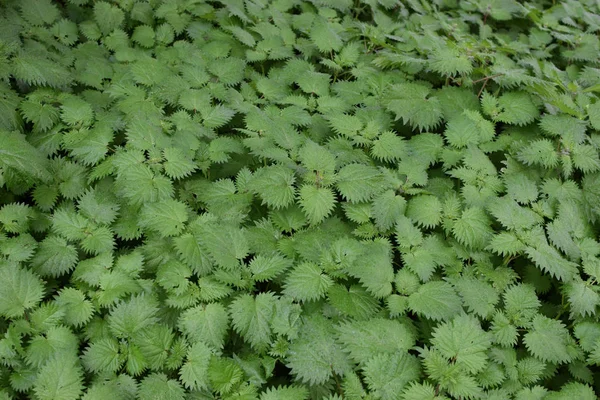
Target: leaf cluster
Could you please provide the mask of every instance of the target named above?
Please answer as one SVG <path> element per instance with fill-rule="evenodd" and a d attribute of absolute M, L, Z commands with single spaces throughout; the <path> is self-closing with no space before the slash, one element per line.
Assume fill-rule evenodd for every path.
<path fill-rule="evenodd" d="M 493 0 L 454 1 L 326 0 L 112 0 L 6 0 L 0 4 L 0 398 L 50 400 L 216 399 L 275 400 L 595 399 L 600 391 L 600 85 L 600 6 L 597 1 Z"/>

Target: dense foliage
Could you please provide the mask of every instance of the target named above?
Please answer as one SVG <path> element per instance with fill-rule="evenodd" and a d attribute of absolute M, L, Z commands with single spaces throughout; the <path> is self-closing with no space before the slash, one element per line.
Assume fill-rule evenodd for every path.
<path fill-rule="evenodd" d="M 74 400 L 181 399 L 342 399 L 423 400 L 444 399 L 593 400 L 600 391 L 600 244 L 598 236 L 600 217 L 600 3 L 595 0 L 432 0 L 67 0 L 6 0 L 0 3 L 0 399 Z"/>

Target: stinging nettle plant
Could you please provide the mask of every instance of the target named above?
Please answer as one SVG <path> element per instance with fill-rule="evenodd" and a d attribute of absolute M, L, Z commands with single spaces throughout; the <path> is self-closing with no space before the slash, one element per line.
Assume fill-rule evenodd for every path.
<path fill-rule="evenodd" d="M 183 399 L 332 400 L 440 400 L 444 399 L 593 400 L 600 392 L 600 243 L 598 237 L 600 218 L 600 6 L 597 1 L 501 0 L 208 0 L 7 0 L 0 4 L 0 399 L 75 400 Z"/>

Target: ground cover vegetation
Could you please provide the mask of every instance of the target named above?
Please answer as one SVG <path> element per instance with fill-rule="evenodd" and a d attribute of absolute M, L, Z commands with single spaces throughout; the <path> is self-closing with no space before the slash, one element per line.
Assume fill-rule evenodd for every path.
<path fill-rule="evenodd" d="M 49 400 L 208 399 L 379 399 L 424 400 L 443 399 L 594 400 L 600 392 L 599 254 L 600 186 L 600 6 L 597 0 L 498 0 L 147 0 L 7 0 L 0 3 L 0 398 Z"/>

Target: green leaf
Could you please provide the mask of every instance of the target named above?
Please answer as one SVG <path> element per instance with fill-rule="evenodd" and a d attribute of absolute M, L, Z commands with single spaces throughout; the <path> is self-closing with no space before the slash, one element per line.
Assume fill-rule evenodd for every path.
<path fill-rule="evenodd" d="M 29 221 L 33 216 L 33 209 L 24 204 L 13 203 L 5 205 L 0 208 L 0 223 L 6 232 L 15 233 L 26 233 L 29 227 Z"/>
<path fill-rule="evenodd" d="M 300 159 L 304 167 L 309 171 L 318 171 L 325 177 L 329 176 L 333 174 L 336 166 L 336 158 L 327 148 L 319 145 L 312 141 L 308 140 L 300 151 Z"/>
<path fill-rule="evenodd" d="M 476 373 L 484 369 L 487 363 L 487 352 L 491 345 L 491 336 L 482 329 L 479 321 L 474 317 L 464 314 L 456 317 L 451 321 L 443 323 L 434 330 L 431 342 L 437 349 L 448 361 L 452 360 L 455 364 L 459 366 L 469 373 Z"/>
<path fill-rule="evenodd" d="M 523 229 L 528 229 L 543 222 L 543 218 L 531 209 L 526 207 L 521 207 L 513 200 L 508 197 L 502 197 L 500 198 L 492 199 L 489 204 L 488 208 L 491 214 L 506 228 L 512 231 Z"/>
<path fill-rule="evenodd" d="M 307 388 L 302 386 L 281 386 L 275 387 L 268 388 L 265 392 L 261 393 L 260 400 L 278 400 L 282 399 L 291 400 L 307 400 L 309 397 L 309 392 Z"/>
<path fill-rule="evenodd" d="M 21 235 L 4 240 L 0 239 L 0 251 L 9 261 L 16 262 L 21 262 L 29 260 L 33 256 L 38 245 L 38 243 L 30 234 L 21 234 Z"/>
<path fill-rule="evenodd" d="M 521 91 L 516 92 L 509 92 L 504 94 L 497 100 L 501 111 L 494 119 L 501 122 L 522 126 L 532 122 L 539 116 L 539 111 L 530 98 L 529 94 Z"/>
<path fill-rule="evenodd" d="M 289 296 L 301 301 L 309 301 L 316 300 L 324 296 L 328 289 L 333 284 L 333 280 L 323 271 L 321 267 L 313 263 L 303 263 L 294 268 L 288 275 L 284 287 L 284 293 Z"/>
<path fill-rule="evenodd" d="M 162 373 L 152 373 L 144 378 L 139 385 L 138 397 L 156 400 L 185 400 L 185 391 L 179 382 L 173 379 L 170 379 Z"/>
<path fill-rule="evenodd" d="M 526 284 L 520 284 L 509 287 L 505 292 L 504 296 L 505 312 L 507 317 L 517 326 L 525 326 L 529 324 L 532 318 L 538 314 L 538 309 L 540 306 L 540 302 L 536 294 L 533 286 Z"/>
<path fill-rule="evenodd" d="M 564 400 L 575 399 L 575 398 L 583 400 L 595 400 L 597 397 L 593 388 L 588 385 L 584 383 L 574 382 L 570 382 L 562 386 L 560 392 L 550 393 L 543 399 L 554 400 Z"/>
<path fill-rule="evenodd" d="M 56 302 L 64 312 L 64 320 L 69 325 L 80 326 L 88 322 L 92 317 L 94 312 L 94 308 L 91 302 L 86 297 L 84 293 L 77 289 L 68 287 L 61 290 L 55 300 Z"/>
<path fill-rule="evenodd" d="M 508 232 L 501 232 L 493 236 L 487 248 L 497 254 L 504 256 L 513 256 L 520 253 L 524 251 L 526 247 L 524 243 L 519 240 L 515 234 Z"/>
<path fill-rule="evenodd" d="M 412 247 L 420 245 L 423 241 L 423 235 L 419 228 L 418 228 L 413 224 L 411 219 L 401 216 L 398 220 L 396 226 L 396 238 L 399 248 L 403 250 L 408 249 Z"/>
<path fill-rule="evenodd" d="M 350 363 L 343 349 L 335 340 L 332 324 L 322 316 L 305 317 L 302 325 L 300 329 L 300 336 L 290 344 L 286 359 L 286 364 L 293 374 L 301 381 L 312 385 L 325 383 L 335 374 L 341 375 L 350 370 Z"/>
<path fill-rule="evenodd" d="M 321 53 L 328 53 L 332 51 L 338 51 L 343 47 L 344 43 L 340 34 L 342 33 L 344 28 L 338 23 L 332 22 L 322 17 L 317 19 L 310 30 L 310 37 Z"/>
<path fill-rule="evenodd" d="M 140 25 L 135 28 L 131 37 L 132 41 L 133 41 L 144 47 L 149 48 L 153 47 L 155 43 L 155 33 L 151 26 L 145 25 Z"/>
<path fill-rule="evenodd" d="M 46 58 L 41 55 L 37 55 L 29 53 L 24 53 L 12 59 L 13 76 L 18 79 L 32 85 L 41 85 L 53 87 L 64 87 L 72 82 L 72 76 L 68 69 L 57 63 Z"/>
<path fill-rule="evenodd" d="M 232 224 L 219 224 L 213 222 L 209 223 L 204 223 L 200 226 L 196 226 L 196 233 L 195 237 L 202 246 L 214 260 L 218 265 L 226 269 L 233 269 L 237 267 L 242 259 L 243 259 L 249 254 L 249 246 L 247 237 L 244 230 Z"/>
<path fill-rule="evenodd" d="M 163 164 L 166 175 L 173 179 L 182 179 L 192 174 L 198 167 L 181 149 L 172 147 L 173 148 L 167 148 L 163 150 L 163 154 L 165 161 Z"/>
<path fill-rule="evenodd" d="M 78 208 L 85 217 L 99 224 L 110 224 L 115 221 L 121 206 L 105 193 L 94 190 L 88 190 L 78 199 Z M 82 226 L 81 221 L 76 225 Z"/>
<path fill-rule="evenodd" d="M 254 297 L 250 295 L 246 294 L 240 296 L 233 301 L 230 306 L 230 313 L 233 327 L 243 338 L 249 342 L 253 349 L 259 352 L 263 351 L 269 347 L 272 343 L 270 323 L 275 311 L 276 297 L 270 293 L 260 293 Z"/>
<path fill-rule="evenodd" d="M 203 123 L 206 127 L 211 128 L 217 128 L 221 127 L 226 124 L 232 119 L 235 114 L 235 111 L 229 108 L 225 107 L 221 105 L 218 105 L 207 110 L 201 109 L 201 113 L 203 118 Z"/>
<path fill-rule="evenodd" d="M 34 147 L 26 141 L 24 135 L 4 131 L 0 131 L 0 166 L 7 168 L 12 168 L 27 176 L 33 177 L 45 181 L 49 181 L 51 177 L 49 170 L 48 160 L 41 151 Z"/>
<path fill-rule="evenodd" d="M 208 375 L 213 388 L 219 393 L 224 394 L 230 393 L 235 388 L 238 386 L 244 376 L 243 371 L 234 360 L 227 358 L 212 357 L 209 366 Z"/>
<path fill-rule="evenodd" d="M 330 76 L 327 74 L 311 71 L 306 71 L 299 76 L 295 81 L 303 92 L 310 94 L 314 94 L 318 96 L 326 96 L 329 92 L 329 84 Z"/>
<path fill-rule="evenodd" d="M 533 165 L 535 164 L 540 165 L 546 168 L 555 168 L 558 164 L 559 158 L 553 142 L 547 139 L 539 139 L 531 142 L 520 150 L 517 157 L 520 161 L 528 165 Z"/>
<path fill-rule="evenodd" d="M 188 209 L 187 205 L 179 201 L 173 199 L 169 199 L 153 203 L 145 204 L 142 208 L 139 221 L 141 226 L 159 233 L 161 237 L 176 236 L 185 228 L 185 224 L 188 219 Z"/>
<path fill-rule="evenodd" d="M 121 9 L 116 6 L 103 1 L 94 3 L 94 14 L 95 20 L 104 35 L 107 35 L 120 26 L 123 22 L 125 17 L 124 13 Z"/>
<path fill-rule="evenodd" d="M 596 308 L 600 303 L 600 295 L 594 290 L 594 286 L 578 279 L 572 282 L 571 282 L 566 285 L 566 293 L 572 312 L 577 315 L 584 317 L 588 315 L 593 316 L 596 314 Z"/>
<path fill-rule="evenodd" d="M 353 285 L 348 288 L 345 286 L 339 284 L 335 284 L 329 288 L 327 295 L 328 295 L 328 301 L 331 305 L 342 313 L 357 319 L 365 319 L 374 315 L 379 309 L 379 302 L 363 288 L 358 285 Z"/>
<path fill-rule="evenodd" d="M 506 187 L 507 195 L 516 201 L 523 204 L 531 203 L 538 198 L 539 194 L 536 182 L 524 174 L 514 174 L 506 175 L 506 173 L 503 177 Z"/>
<path fill-rule="evenodd" d="M 493 123 L 483 118 L 478 111 L 466 110 L 460 115 L 456 116 L 448 121 L 444 134 L 450 145 L 458 148 L 462 148 L 471 145 L 476 145 L 487 142 L 493 139 L 495 135 L 495 127 Z"/>
<path fill-rule="evenodd" d="M 219 79 L 219 81 L 226 85 L 234 85 L 240 82 L 244 77 L 244 70 L 246 66 L 246 61 L 242 59 L 234 57 L 229 57 L 224 59 L 216 59 L 208 64 L 208 70 Z"/>
<path fill-rule="evenodd" d="M 26 350 L 25 358 L 28 364 L 36 368 L 40 368 L 56 355 L 68 356 L 77 353 L 78 341 L 77 337 L 73 334 L 69 328 L 62 326 L 54 326 L 49 328 L 47 332 L 32 337 Z"/>
<path fill-rule="evenodd" d="M 439 100 L 434 96 L 430 95 L 431 91 L 426 85 L 412 82 L 395 85 L 393 91 L 393 99 L 388 102 L 387 109 L 396 114 L 395 120 L 402 119 L 404 123 L 409 125 L 422 131 L 436 127 L 441 122 L 442 114 L 442 109 Z"/>
<path fill-rule="evenodd" d="M 349 265 L 345 269 L 348 274 L 358 279 L 368 292 L 378 298 L 383 298 L 392 293 L 392 282 L 394 278 L 394 274 L 392 262 L 392 247 L 390 242 L 383 238 L 379 238 L 370 242 L 364 242 L 362 246 L 362 251 L 358 257 Z"/>
<path fill-rule="evenodd" d="M 596 348 L 597 340 L 600 339 L 600 324 L 596 322 L 588 321 L 582 321 L 575 324 L 574 329 L 574 335 L 577 339 L 579 344 L 584 351 L 589 352 L 593 351 Z"/>
<path fill-rule="evenodd" d="M 402 196 L 398 195 L 397 196 L 393 190 L 389 190 L 377 196 L 373 200 L 371 213 L 375 220 L 376 225 L 379 229 L 386 230 L 395 225 L 398 218 L 403 215 L 406 207 L 406 201 Z"/>
<path fill-rule="evenodd" d="M 212 352 L 209 347 L 202 342 L 195 342 L 188 350 L 186 355 L 187 359 L 181 368 L 180 373 L 181 381 L 186 388 L 194 390 L 200 390 L 208 388 L 209 384 L 207 374 Z"/>
<path fill-rule="evenodd" d="M 382 181 L 382 174 L 377 168 L 370 166 L 359 164 L 351 164 L 344 167 L 338 172 L 336 185 L 339 191 L 346 200 L 354 203 L 367 201 L 371 199 L 380 189 Z"/>
<path fill-rule="evenodd" d="M 374 357 L 364 366 L 363 371 L 367 385 L 374 395 L 383 400 L 392 400 L 397 399 L 399 395 L 410 381 L 417 380 L 420 376 L 420 363 L 414 356 L 404 353 L 396 353 L 394 354 L 381 354 Z"/>
<path fill-rule="evenodd" d="M 260 254 L 254 257 L 249 264 L 249 268 L 253 275 L 253 279 L 256 281 L 266 281 L 271 280 L 290 268 L 292 265 L 292 260 L 289 259 L 278 253 L 275 253 L 268 256 Z"/>
<path fill-rule="evenodd" d="M 88 126 L 92 124 L 94 119 L 94 112 L 91 105 L 85 101 L 75 96 L 69 96 L 62 102 L 61 111 L 61 117 L 62 121 L 71 126 Z"/>
<path fill-rule="evenodd" d="M 429 280 L 434 272 L 437 265 L 435 258 L 435 254 L 426 247 L 422 245 L 402 252 L 402 260 L 405 267 L 415 273 L 424 282 Z"/>
<path fill-rule="evenodd" d="M 597 102 L 589 106 L 587 110 L 589 119 L 589 121 L 592 127 L 597 130 L 600 130 L 600 101 L 595 101 Z"/>
<path fill-rule="evenodd" d="M 0 287 L 0 314 L 9 318 L 23 315 L 24 311 L 34 307 L 42 300 L 45 290 L 44 284 L 38 276 L 29 270 L 20 268 L 17 264 L 13 263 L 0 262 L 0 281 L 4 283 Z"/>
<path fill-rule="evenodd" d="M 531 330 L 524 335 L 523 341 L 529 352 L 541 360 L 560 364 L 571 361 L 574 355 L 573 350 L 575 343 L 565 326 L 560 321 L 551 319 L 542 315 L 538 315 L 533 318 Z"/>
<path fill-rule="evenodd" d="M 461 54 L 460 48 L 454 42 L 446 42 L 444 45 L 434 50 L 430 62 L 431 68 L 435 71 L 446 77 L 458 75 L 467 75 L 471 73 L 473 69 L 473 67 L 469 58 L 466 54 Z"/>
<path fill-rule="evenodd" d="M 525 252 L 530 259 L 535 263 L 537 267 L 560 280 L 569 281 L 577 272 L 577 265 L 574 263 L 563 258 L 559 252 L 553 247 L 547 244 L 540 244 L 537 248 L 531 247 L 526 247 Z"/>
<path fill-rule="evenodd" d="M 58 109 L 50 104 L 46 104 L 32 98 L 21 102 L 20 107 L 21 110 L 25 119 L 33 123 L 36 130 L 44 132 L 52 128 L 59 119 L 59 113 Z"/>
<path fill-rule="evenodd" d="M 584 144 L 575 145 L 571 154 L 573 161 L 574 166 L 585 173 L 588 173 L 598 171 L 600 168 L 600 158 L 598 154 L 597 146 L 588 145 Z"/>
<path fill-rule="evenodd" d="M 148 364 L 149 368 L 156 370 L 162 368 L 166 364 L 172 350 L 170 350 L 178 344 L 174 342 L 174 334 L 171 327 L 163 324 L 155 324 L 145 329 L 136 336 L 135 343 Z M 175 348 L 174 353 L 177 352 Z"/>
<path fill-rule="evenodd" d="M 484 247 L 491 237 L 493 231 L 490 227 L 490 223 L 489 219 L 483 210 L 479 208 L 473 207 L 464 210 L 461 216 L 454 224 L 452 231 L 457 240 L 464 245 L 476 249 Z"/>
<path fill-rule="evenodd" d="M 394 131 L 385 131 L 379 135 L 377 139 L 372 142 L 371 155 L 376 159 L 387 162 L 393 162 L 406 157 L 408 151 L 408 147 L 403 137 L 399 136 Z"/>
<path fill-rule="evenodd" d="M 311 224 L 315 225 L 321 222 L 333 211 L 336 201 L 334 193 L 330 188 L 322 187 L 316 187 L 312 185 L 303 185 L 299 191 L 299 204 Z"/>
<path fill-rule="evenodd" d="M 58 277 L 72 270 L 75 266 L 78 260 L 77 249 L 62 238 L 54 235 L 49 235 L 40 243 L 36 254 L 32 260 L 32 264 L 35 270 L 43 276 L 47 276 Z"/>
<path fill-rule="evenodd" d="M 407 386 L 402 395 L 401 400 L 435 400 L 436 396 L 435 392 L 435 388 L 431 384 L 426 382 L 422 383 L 412 382 Z"/>
<path fill-rule="evenodd" d="M 462 311 L 462 302 L 451 285 L 445 282 L 433 281 L 421 285 L 417 291 L 409 296 L 409 306 L 412 311 L 433 320 L 448 320 Z"/>
<path fill-rule="evenodd" d="M 197 306 L 186 310 L 179 318 L 178 325 L 181 331 L 194 341 L 203 341 L 217 349 L 221 349 L 224 345 L 229 324 L 229 317 L 227 311 L 224 306 L 218 303 L 209 303 L 209 304 Z"/>
<path fill-rule="evenodd" d="M 346 350 L 354 361 L 364 366 L 374 357 L 381 354 L 398 354 L 405 353 L 414 346 L 416 339 L 412 331 L 406 326 L 398 321 L 379 318 L 374 318 L 367 321 L 359 321 L 343 323 L 336 327 L 338 340 L 344 345 Z"/>
<path fill-rule="evenodd" d="M 408 203 L 406 214 L 409 218 L 420 226 L 426 228 L 432 228 L 436 226 L 441 222 L 442 216 L 442 205 L 440 201 L 437 197 L 430 195 L 419 195 L 412 198 Z"/>
<path fill-rule="evenodd" d="M 294 189 L 295 178 L 294 174 L 290 169 L 277 165 L 259 168 L 254 174 L 249 184 L 249 188 L 258 194 L 262 200 L 262 204 L 265 204 L 271 208 L 278 209 L 286 207 L 293 202 L 295 195 L 295 187 Z"/>
<path fill-rule="evenodd" d="M 96 373 L 99 372 L 117 372 L 121 367 L 124 361 L 119 351 L 119 344 L 114 338 L 105 338 L 91 343 L 84 352 L 82 359 L 83 364 L 88 371 Z"/>
<path fill-rule="evenodd" d="M 23 18 L 33 25 L 38 25 L 51 24 L 60 17 L 60 13 L 58 7 L 49 0 L 25 0 L 19 3 Z"/>
<path fill-rule="evenodd" d="M 121 301 L 111 310 L 107 319 L 110 330 L 116 337 L 123 338 L 132 337 L 158 321 L 156 315 L 158 312 L 157 302 L 148 296 L 143 295 L 132 297 L 127 301 Z"/>
<path fill-rule="evenodd" d="M 335 114 L 327 117 L 331 127 L 334 132 L 341 135 L 351 138 L 358 135 L 358 132 L 363 129 L 363 123 L 357 116 L 344 114 Z"/>
<path fill-rule="evenodd" d="M 494 316 L 490 331 L 493 336 L 493 341 L 505 347 L 513 347 L 517 342 L 519 335 L 517 329 L 510 321 L 502 312 L 497 312 Z"/>
<path fill-rule="evenodd" d="M 479 279 L 467 277 L 463 277 L 453 282 L 453 283 L 458 292 L 463 299 L 465 306 L 475 314 L 484 318 L 488 317 L 495 309 L 496 304 L 499 300 L 499 294 L 490 284 Z"/>
<path fill-rule="evenodd" d="M 79 398 L 83 390 L 83 372 L 80 367 L 77 358 L 69 354 L 62 356 L 60 354 L 53 358 L 41 368 L 34 385 L 34 391 L 37 397 L 41 400 L 75 400 Z"/>

